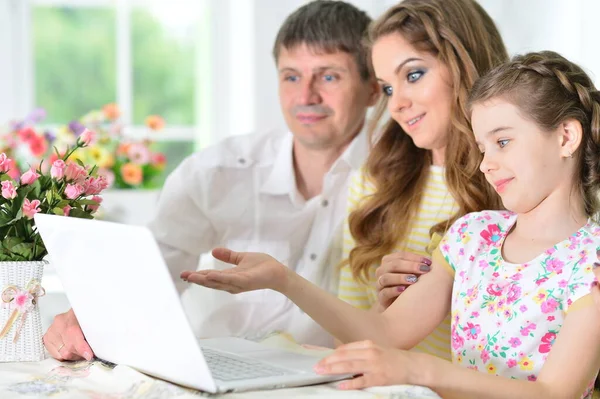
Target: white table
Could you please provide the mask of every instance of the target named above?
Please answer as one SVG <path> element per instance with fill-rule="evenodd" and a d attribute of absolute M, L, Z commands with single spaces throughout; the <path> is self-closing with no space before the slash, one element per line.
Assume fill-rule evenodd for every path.
<path fill-rule="evenodd" d="M 180 387 L 148 376 L 126 366 L 109 367 L 100 362 L 60 362 L 49 358 L 40 362 L 0 363 L 0 398 L 7 399 L 42 398 L 65 399 L 157 399 L 175 398 L 179 399 L 196 398 L 211 395 Z M 410 398 L 429 399 L 439 399 L 438 395 L 426 388 L 413 386 L 376 387 L 360 391 L 342 391 L 335 388 L 335 383 L 307 387 L 217 395 L 213 397 L 229 399 L 302 398 L 346 398 L 379 399 L 387 398 L 400 399 Z M 309 350 L 292 343 L 283 336 L 275 336 L 267 339 L 264 343 L 308 354 L 315 354 L 317 350 Z"/>

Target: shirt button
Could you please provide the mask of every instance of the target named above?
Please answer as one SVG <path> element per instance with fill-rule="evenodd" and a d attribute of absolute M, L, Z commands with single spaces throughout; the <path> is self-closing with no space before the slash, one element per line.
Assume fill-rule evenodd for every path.
<path fill-rule="evenodd" d="M 314 261 L 315 260 L 317 259 L 317 255 L 313 253 L 314 254 L 310 254 L 310 260 Z"/>
<path fill-rule="evenodd" d="M 240 164 L 245 164 L 246 162 L 247 161 L 243 158 L 239 158 L 238 161 Z"/>
<path fill-rule="evenodd" d="M 324 199 L 326 200 L 323 200 L 321 204 L 323 207 L 327 207 L 329 204 L 328 200 Z"/>

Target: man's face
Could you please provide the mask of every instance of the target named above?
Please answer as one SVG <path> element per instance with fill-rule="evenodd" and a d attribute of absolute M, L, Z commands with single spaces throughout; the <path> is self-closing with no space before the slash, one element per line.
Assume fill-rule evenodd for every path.
<path fill-rule="evenodd" d="M 374 81 L 362 81 L 354 56 L 344 52 L 320 53 L 303 44 L 290 49 L 282 48 L 278 59 L 279 91 L 280 102 L 287 125 L 297 141 L 308 148 L 315 149 L 335 148 L 348 143 L 360 130 L 364 123 L 366 110 L 377 100 L 377 87 Z"/>

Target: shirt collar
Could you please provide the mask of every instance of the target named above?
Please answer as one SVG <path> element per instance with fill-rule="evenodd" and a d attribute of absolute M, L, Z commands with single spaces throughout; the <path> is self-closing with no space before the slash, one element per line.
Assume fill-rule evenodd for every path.
<path fill-rule="evenodd" d="M 293 146 L 293 136 L 291 132 L 287 132 L 284 137 L 275 157 L 270 174 L 262 185 L 260 191 L 263 193 L 278 195 L 293 193 L 296 189 L 295 175 L 293 168 L 293 158 L 292 154 Z"/>
<path fill-rule="evenodd" d="M 290 131 L 285 137 L 275 158 L 271 172 L 261 187 L 261 192 L 269 194 L 289 194 L 291 195 L 297 191 L 295 174 L 293 168 L 293 136 Z M 351 171 L 360 169 L 365 161 L 369 148 L 367 133 L 365 127 L 357 136 L 356 136 L 342 155 L 335 162 L 328 173 L 338 173 Z"/>

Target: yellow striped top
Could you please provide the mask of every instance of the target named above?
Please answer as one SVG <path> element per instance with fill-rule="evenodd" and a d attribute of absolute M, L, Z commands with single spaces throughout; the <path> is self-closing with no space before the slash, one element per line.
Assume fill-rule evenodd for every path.
<path fill-rule="evenodd" d="M 449 192 L 445 183 L 444 167 L 432 166 L 424 189 L 423 198 L 418 210 L 416 219 L 412 223 L 409 235 L 405 242 L 398 243 L 396 250 L 402 250 L 425 256 L 430 256 L 433 250 L 439 243 L 441 237 L 437 235 L 430 237 L 429 232 L 430 228 L 438 223 L 448 219 L 458 211 L 458 205 Z M 339 298 L 361 309 L 370 309 L 377 301 L 377 294 L 375 274 L 376 268 L 380 265 L 376 264 L 370 268 L 368 285 L 354 279 L 350 267 L 346 264 L 341 270 L 338 292 Z M 450 360 L 450 315 L 426 338 L 412 350 L 430 354 Z M 375 188 L 372 182 L 367 180 L 364 173 L 358 173 L 352 177 L 348 199 L 348 212 L 358 207 L 361 201 L 374 193 Z M 350 251 L 355 244 L 349 230 L 347 219 L 344 228 L 343 259 L 348 259 Z"/>

